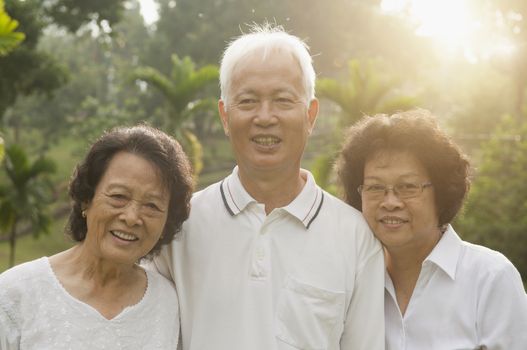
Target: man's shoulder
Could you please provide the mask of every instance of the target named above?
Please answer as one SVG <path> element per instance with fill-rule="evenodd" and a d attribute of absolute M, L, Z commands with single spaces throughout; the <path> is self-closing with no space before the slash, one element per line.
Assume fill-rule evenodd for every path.
<path fill-rule="evenodd" d="M 189 221 L 202 220 L 213 215 L 211 214 L 221 212 L 225 205 L 222 194 L 221 185 L 223 180 L 212 184 L 194 193 L 191 200 L 191 209 L 189 218 L 186 223 L 188 225 Z"/>
<path fill-rule="evenodd" d="M 372 240 L 373 236 L 369 227 L 361 212 L 326 191 L 323 191 L 323 202 L 319 213 L 317 217 L 313 222 L 312 229 L 326 232 L 331 231 L 333 235 L 345 240 L 362 241 L 366 239 L 368 241 Z"/>
<path fill-rule="evenodd" d="M 352 220 L 359 219 L 362 221 L 362 216 L 361 212 L 351 206 L 335 196 L 328 192 L 322 190 L 323 196 L 324 196 L 322 209 L 326 206 L 325 210 L 328 215 L 347 217 Z"/>
<path fill-rule="evenodd" d="M 150 287 L 154 288 L 159 295 L 164 295 L 168 299 L 173 299 L 169 302 L 173 304 L 174 300 L 177 296 L 174 284 L 167 278 L 157 271 L 151 268 L 145 268 L 148 277 L 149 289 Z"/>
<path fill-rule="evenodd" d="M 207 202 L 216 197 L 221 200 L 221 185 L 224 180 L 221 181 L 211 184 L 204 188 L 196 192 L 192 195 L 191 202 L 192 205 L 199 204 L 203 202 Z"/>

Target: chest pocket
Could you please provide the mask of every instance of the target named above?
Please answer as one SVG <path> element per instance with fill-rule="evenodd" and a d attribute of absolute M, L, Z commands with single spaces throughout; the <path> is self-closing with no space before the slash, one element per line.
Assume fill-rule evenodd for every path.
<path fill-rule="evenodd" d="M 281 342 L 290 346 L 278 348 L 287 348 L 307 350 L 323 350 L 328 349 L 332 335 L 334 336 L 336 326 L 342 319 L 344 313 L 345 293 L 326 290 L 302 283 L 288 276 L 278 304 L 277 313 L 277 324 L 276 335 L 279 345 Z"/>

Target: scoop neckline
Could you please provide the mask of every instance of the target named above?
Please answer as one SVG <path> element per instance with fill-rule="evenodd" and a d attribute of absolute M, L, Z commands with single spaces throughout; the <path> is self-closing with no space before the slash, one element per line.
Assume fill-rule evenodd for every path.
<path fill-rule="evenodd" d="M 144 271 L 146 277 L 147 283 L 145 290 L 141 299 L 135 304 L 129 305 L 124 308 L 116 315 L 113 318 L 109 319 L 102 315 L 101 312 L 91 305 L 84 302 L 71 295 L 62 284 L 53 270 L 48 256 L 41 258 L 44 262 L 47 270 L 51 277 L 55 286 L 65 297 L 67 299 L 78 307 L 81 307 L 96 315 L 96 317 L 101 318 L 105 322 L 110 322 L 108 323 L 116 322 L 126 314 L 136 309 L 142 305 L 148 298 L 151 292 L 151 279 L 150 272 L 146 269 L 139 265 L 137 266 Z"/>

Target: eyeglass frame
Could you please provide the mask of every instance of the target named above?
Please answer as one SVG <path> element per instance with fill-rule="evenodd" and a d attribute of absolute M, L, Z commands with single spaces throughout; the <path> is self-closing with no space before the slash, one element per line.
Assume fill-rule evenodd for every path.
<path fill-rule="evenodd" d="M 394 185 L 374 184 L 375 185 L 380 185 L 384 186 L 384 192 L 382 196 L 383 199 L 386 195 L 387 195 L 389 191 L 392 191 L 395 196 L 400 199 L 408 199 L 415 198 L 421 195 L 423 192 L 425 188 L 431 187 L 434 185 L 430 182 L 426 182 L 426 183 L 419 184 L 411 183 L 413 185 L 417 185 L 420 190 L 419 192 L 414 195 L 412 195 L 408 197 L 404 196 L 402 197 L 400 196 L 400 192 L 396 190 L 396 187 L 400 185 L 411 184 L 409 183 L 398 183 Z M 357 187 L 357 192 L 358 190 L 359 195 L 363 196 L 363 190 L 365 186 L 366 185 L 362 184 L 361 185 Z M 380 196 L 379 199 L 381 198 Z"/>

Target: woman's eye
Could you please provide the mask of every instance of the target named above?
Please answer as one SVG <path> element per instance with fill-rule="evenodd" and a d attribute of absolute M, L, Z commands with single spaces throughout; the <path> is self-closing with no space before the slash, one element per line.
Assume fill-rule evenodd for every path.
<path fill-rule="evenodd" d="M 414 183 L 402 183 L 398 185 L 400 189 L 405 190 L 414 190 L 419 188 L 419 185 Z"/>
<path fill-rule="evenodd" d="M 387 187 L 381 184 L 372 184 L 374 185 L 369 185 L 365 186 L 365 190 L 369 192 L 384 192 L 386 188 Z"/>
<path fill-rule="evenodd" d="M 128 197 L 125 195 L 123 194 L 116 193 L 112 194 L 108 194 L 107 197 L 109 199 L 109 203 L 114 206 L 120 206 L 125 205 L 128 201 Z"/>
<path fill-rule="evenodd" d="M 154 203 L 146 203 L 146 207 L 152 210 L 159 211 L 161 211 L 159 207 Z"/>
<path fill-rule="evenodd" d="M 109 196 L 113 199 L 120 200 L 124 200 L 127 198 L 124 195 L 120 194 L 113 194 Z"/>

